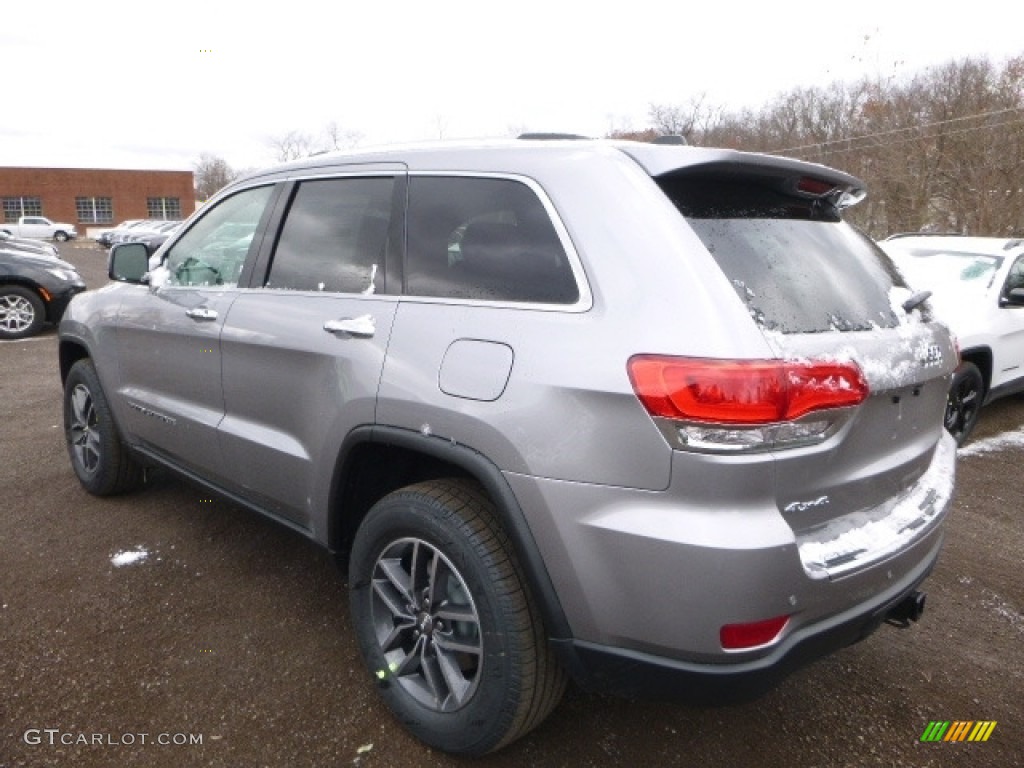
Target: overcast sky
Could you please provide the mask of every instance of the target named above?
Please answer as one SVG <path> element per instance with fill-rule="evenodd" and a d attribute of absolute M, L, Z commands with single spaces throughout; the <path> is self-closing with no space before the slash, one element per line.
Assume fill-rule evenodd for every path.
<path fill-rule="evenodd" d="M 956 57 L 987 55 L 995 64 L 1024 53 L 1024 11 L 1012 1 L 862 0 L 851 3 L 635 0 L 605 4 L 536 0 L 452 2 L 285 0 L 247 3 L 187 0 L 144 6 L 133 0 L 44 0 L 38 3 L 6 3 L 0 14 L 0 62 L 4 95 L 0 116 L 0 165 L 189 169 L 202 151 L 221 156 L 237 169 L 273 164 L 271 139 L 295 130 L 317 136 L 331 121 L 366 145 L 426 139 L 509 136 L 524 130 L 604 134 L 614 128 L 644 128 L 650 104 L 682 104 L 702 94 L 715 106 L 756 108 L 786 90 L 869 76 L 904 77 Z"/>

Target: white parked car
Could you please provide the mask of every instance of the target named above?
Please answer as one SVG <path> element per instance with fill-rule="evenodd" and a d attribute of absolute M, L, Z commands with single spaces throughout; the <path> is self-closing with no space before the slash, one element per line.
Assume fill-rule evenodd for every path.
<path fill-rule="evenodd" d="M 946 426 L 961 445 L 967 439 L 977 420 L 981 406 L 999 397 L 1024 391 L 1024 239 L 943 235 L 896 235 L 880 243 L 913 289 L 932 291 L 931 303 L 936 315 L 948 324 L 959 340 L 962 360 L 951 385 L 946 415 Z"/>
<path fill-rule="evenodd" d="M 107 248 L 111 245 L 113 236 L 121 233 L 125 230 L 146 223 L 146 220 L 125 220 L 113 228 L 100 231 L 94 238 L 98 243 Z"/>
<path fill-rule="evenodd" d="M 77 232 L 74 225 L 61 222 L 54 222 L 44 216 L 22 216 L 17 221 L 0 224 L 0 230 L 16 237 L 39 239 L 52 239 L 62 243 L 77 237 Z"/>

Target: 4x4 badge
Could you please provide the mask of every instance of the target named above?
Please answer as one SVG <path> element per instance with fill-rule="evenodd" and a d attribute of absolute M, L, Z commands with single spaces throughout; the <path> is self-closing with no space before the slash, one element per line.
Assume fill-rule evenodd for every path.
<path fill-rule="evenodd" d="M 942 351 L 939 345 L 934 343 L 926 345 L 919 349 L 918 356 L 919 361 L 924 368 L 934 367 L 940 365 L 942 361 Z"/>
<path fill-rule="evenodd" d="M 815 499 L 804 501 L 795 501 L 787 505 L 784 509 L 785 512 L 802 512 L 812 508 L 828 505 L 830 500 L 826 494 Z"/>

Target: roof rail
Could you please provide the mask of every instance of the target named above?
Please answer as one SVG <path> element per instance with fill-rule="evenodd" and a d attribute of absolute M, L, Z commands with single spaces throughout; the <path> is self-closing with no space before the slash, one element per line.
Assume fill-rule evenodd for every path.
<path fill-rule="evenodd" d="M 586 140 L 592 138 L 582 135 L 569 133 L 551 132 L 525 132 L 516 137 L 521 140 Z"/>

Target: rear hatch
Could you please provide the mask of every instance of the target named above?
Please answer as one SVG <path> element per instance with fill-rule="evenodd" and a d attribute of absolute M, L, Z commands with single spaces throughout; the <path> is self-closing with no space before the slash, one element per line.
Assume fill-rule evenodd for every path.
<path fill-rule="evenodd" d="M 885 254 L 867 237 L 841 219 L 841 208 L 863 197 L 863 186 L 854 178 L 823 167 L 777 158 L 722 152 L 704 163 L 648 170 L 713 255 L 779 360 L 789 361 L 782 378 L 803 389 L 804 406 L 788 411 L 763 439 L 764 429 L 695 430 L 688 438 L 696 450 L 771 453 L 775 464 L 777 506 L 797 537 L 805 570 L 813 577 L 836 577 L 896 553 L 936 525 L 951 495 L 954 448 L 941 427 L 949 377 L 956 364 L 956 351 L 945 327 L 933 321 L 928 305 L 908 288 Z M 815 388 L 827 392 L 817 406 Z"/>

